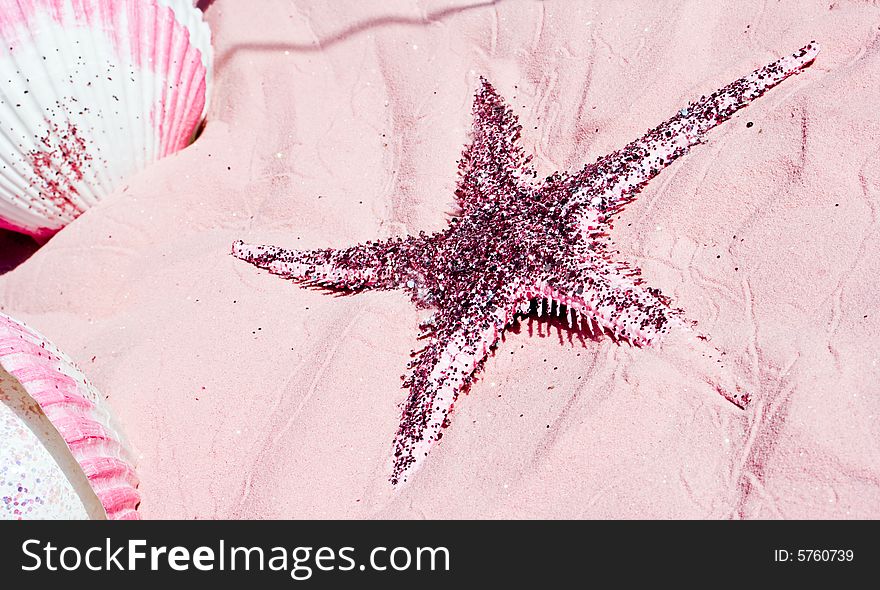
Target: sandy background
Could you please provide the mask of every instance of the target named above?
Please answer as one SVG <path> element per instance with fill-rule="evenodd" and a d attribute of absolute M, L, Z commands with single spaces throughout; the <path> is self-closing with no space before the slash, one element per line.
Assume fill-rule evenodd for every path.
<path fill-rule="evenodd" d="M 196 144 L 132 179 L 117 197 L 86 213 L 37 252 L 25 239 L 0 234 L 0 309 L 32 324 L 74 357 L 109 400 L 138 455 L 145 518 L 345 517 L 880 518 L 880 324 L 878 207 L 880 194 L 880 7 L 858 2 L 496 2 L 335 2 L 290 0 L 204 1 L 217 48 L 216 84 L 206 129 Z M 633 350 L 606 339 L 583 341 L 562 326 L 534 320 L 508 336 L 467 398 L 457 405 L 451 429 L 412 484 L 397 494 L 388 494 L 386 463 L 405 393 L 399 382 L 417 333 L 418 313 L 400 292 L 333 297 L 282 281 L 227 255 L 234 238 L 300 247 L 341 246 L 368 239 L 441 228 L 452 208 L 457 159 L 469 128 L 471 99 L 478 74 L 485 74 L 514 105 L 541 173 L 579 166 L 626 143 L 697 98 L 813 40 L 824 46 L 814 66 L 754 103 L 711 134 L 708 142 L 667 169 L 622 216 L 613 234 L 624 258 L 641 266 L 648 281 L 673 297 L 758 388 L 754 405 L 745 413 L 684 377 L 675 350 Z"/>

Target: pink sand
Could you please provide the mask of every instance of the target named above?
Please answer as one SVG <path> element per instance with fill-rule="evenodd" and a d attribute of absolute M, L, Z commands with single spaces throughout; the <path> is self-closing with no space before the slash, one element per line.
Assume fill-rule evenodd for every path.
<path fill-rule="evenodd" d="M 109 400 L 139 459 L 143 515 L 148 518 L 453 517 L 880 518 L 880 346 L 880 239 L 877 228 L 880 176 L 880 8 L 832 2 L 729 3 L 507 2 L 361 2 L 216 0 L 207 9 L 217 48 L 216 82 L 207 128 L 195 145 L 151 167 L 104 204 L 89 211 L 12 272 L 0 277 L 0 309 L 33 325 L 70 354 Z M 824 47 L 814 66 L 771 91 L 710 134 L 710 141 L 666 169 L 622 215 L 613 234 L 624 258 L 634 263 L 732 357 L 745 379 L 757 384 L 753 406 L 741 412 L 686 372 L 687 359 L 671 347 L 647 350 L 579 338 L 561 325 L 534 319 L 505 340 L 453 417 L 452 427 L 412 483 L 395 495 L 387 481 L 387 461 L 405 393 L 399 381 L 416 339 L 419 314 L 400 291 L 335 297 L 282 281 L 228 255 L 234 238 L 298 247 L 336 246 L 443 226 L 452 206 L 457 161 L 469 127 L 471 96 L 482 73 L 513 103 L 541 173 L 579 166 L 623 145 L 697 98 L 815 39 Z"/>

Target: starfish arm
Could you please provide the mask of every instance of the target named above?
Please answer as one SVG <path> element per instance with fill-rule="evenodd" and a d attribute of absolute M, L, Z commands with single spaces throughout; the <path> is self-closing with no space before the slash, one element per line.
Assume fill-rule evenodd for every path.
<path fill-rule="evenodd" d="M 599 247 L 594 251 L 586 253 L 582 259 L 569 264 L 563 263 L 551 268 L 530 287 L 529 298 L 548 301 L 551 307 L 555 304 L 558 310 L 565 306 L 569 315 L 569 323 L 581 326 L 584 319 L 589 330 L 608 331 L 619 339 L 625 340 L 637 346 L 649 345 L 661 338 L 674 327 L 685 327 L 679 310 L 670 307 L 669 300 L 658 290 L 646 286 L 639 276 L 641 271 L 624 263 L 610 261 L 603 248 Z"/>
<path fill-rule="evenodd" d="M 400 425 L 393 444 L 392 471 L 390 479 L 393 485 L 404 484 L 423 463 L 433 445 L 443 437 L 443 430 L 448 424 L 453 407 L 459 395 L 471 382 L 498 341 L 505 327 L 514 319 L 518 303 L 512 303 L 503 309 L 470 314 L 459 321 L 441 321 L 425 347 L 410 364 L 411 373 L 404 384 L 410 391 L 403 408 Z"/>
<path fill-rule="evenodd" d="M 530 165 L 531 157 L 526 155 L 520 143 L 521 126 L 516 116 L 490 83 L 481 78 L 481 85 L 476 94 L 473 109 L 472 141 L 464 150 L 459 163 L 459 179 L 456 191 L 459 206 L 465 214 L 477 208 L 487 201 L 494 202 L 506 196 L 512 191 L 516 192 L 528 186 L 536 174 Z"/>
<path fill-rule="evenodd" d="M 675 351 L 686 371 L 701 379 L 729 401 L 743 409 L 749 402 L 752 388 L 727 367 L 724 353 L 711 346 L 706 337 L 697 333 L 682 319 L 680 310 L 671 308 L 668 300 L 659 290 L 647 287 L 639 277 L 640 271 L 625 264 L 608 261 L 602 255 L 573 265 L 571 269 L 561 266 L 532 285 L 528 295 L 536 299 L 547 300 L 559 310 L 565 305 L 570 327 L 575 324 L 580 328 L 584 319 L 588 330 L 609 331 L 616 337 L 638 346 L 651 346 L 663 341 L 669 344 L 663 349 Z"/>
<path fill-rule="evenodd" d="M 567 191 L 573 195 L 573 202 L 587 205 L 609 215 L 615 213 L 636 196 L 647 182 L 680 156 L 688 152 L 690 146 L 700 143 L 709 130 L 728 119 L 738 110 L 790 76 L 798 73 L 814 61 L 820 46 L 814 41 L 797 52 L 761 68 L 684 108 L 673 117 L 622 149 L 600 159 L 572 177 Z"/>
<path fill-rule="evenodd" d="M 405 239 L 398 238 L 376 242 L 370 242 L 343 249 L 292 250 L 270 245 L 255 245 L 237 241 L 233 244 L 232 255 L 280 276 L 326 287 L 354 290 L 370 288 L 377 289 L 393 289 L 405 284 L 409 276 L 408 254 L 423 238 L 409 237 Z"/>

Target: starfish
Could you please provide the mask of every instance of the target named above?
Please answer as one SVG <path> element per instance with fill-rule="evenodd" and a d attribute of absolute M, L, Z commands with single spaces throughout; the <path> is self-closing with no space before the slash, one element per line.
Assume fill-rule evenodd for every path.
<path fill-rule="evenodd" d="M 574 172 L 556 173 L 540 181 L 520 142 L 521 127 L 515 114 L 483 77 L 474 100 L 472 140 L 460 160 L 456 194 L 460 212 L 442 232 L 365 243 L 344 249 L 291 250 L 269 245 L 233 244 L 233 255 L 275 274 L 307 284 L 353 291 L 364 289 L 401 289 L 408 292 L 417 306 L 436 310 L 422 326 L 428 344 L 412 359 L 404 386 L 410 389 L 394 442 L 390 481 L 395 486 L 409 480 L 442 435 L 459 394 L 468 387 L 507 327 L 536 306 L 538 315 L 548 311 L 567 316 L 568 323 L 640 347 L 654 344 L 672 330 L 693 334 L 692 326 L 659 290 L 645 285 L 637 268 L 614 259 L 608 232 L 614 217 L 665 167 L 703 141 L 707 132 L 769 89 L 811 64 L 820 48 L 813 41 L 795 53 L 766 66 L 681 109 L 676 115 L 626 146 Z M 705 378 L 732 403 L 744 408 L 750 394 L 732 378 Z M 720 354 L 708 345 L 706 336 L 689 337 L 693 354 L 705 359 L 706 372 L 721 371 Z"/>

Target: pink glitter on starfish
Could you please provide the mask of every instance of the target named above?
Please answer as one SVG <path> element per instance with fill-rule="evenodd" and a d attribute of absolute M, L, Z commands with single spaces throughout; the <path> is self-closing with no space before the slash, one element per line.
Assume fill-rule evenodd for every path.
<path fill-rule="evenodd" d="M 393 447 L 392 484 L 404 483 L 424 460 L 433 444 L 440 440 L 459 394 L 469 385 L 507 327 L 536 302 L 539 315 L 549 308 L 567 316 L 568 322 L 639 346 L 652 345 L 673 329 L 689 334 L 687 343 L 704 377 L 716 390 L 741 408 L 749 402 L 749 394 L 723 366 L 721 355 L 691 329 L 661 292 L 644 284 L 637 269 L 613 259 L 608 231 L 612 219 L 653 177 L 703 139 L 705 133 L 764 92 L 812 63 L 820 47 L 814 42 L 795 53 L 762 68 L 689 105 L 639 139 L 575 173 L 556 173 L 540 182 L 519 142 L 521 128 L 514 114 L 485 79 L 474 98 L 473 142 L 463 150 L 457 194 L 461 212 L 445 231 L 358 245 L 350 248 L 301 251 L 235 242 L 232 254 L 273 273 L 306 283 L 342 289 L 402 289 L 409 292 L 417 305 L 437 310 L 424 327 L 430 339 L 410 364 L 409 392 Z"/>

